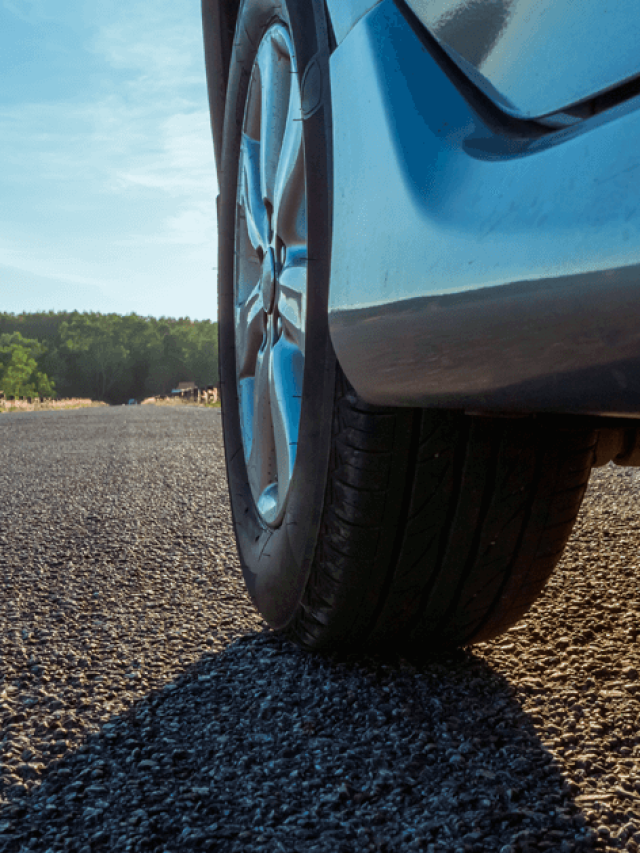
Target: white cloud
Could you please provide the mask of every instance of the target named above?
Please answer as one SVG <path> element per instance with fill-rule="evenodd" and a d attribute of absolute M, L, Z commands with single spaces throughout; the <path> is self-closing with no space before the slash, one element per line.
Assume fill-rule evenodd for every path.
<path fill-rule="evenodd" d="M 137 0 L 118 15 L 102 19 L 89 48 L 115 71 L 129 72 L 128 88 L 133 93 L 163 91 L 165 101 L 174 97 L 190 97 L 184 87 L 202 87 L 203 48 L 200 21 L 199 4 L 193 0 L 187 3 L 154 2 L 150 0 Z"/>
<path fill-rule="evenodd" d="M 206 111 L 199 110 L 189 113 L 179 113 L 159 122 L 153 134 L 154 146 L 150 144 L 146 152 L 130 152 L 129 168 L 118 172 L 116 178 L 117 187 L 125 189 L 130 186 L 149 188 L 172 194 L 198 194 L 215 190 L 215 182 L 212 145 L 210 140 L 209 119 Z"/>
<path fill-rule="evenodd" d="M 76 253 L 72 241 L 64 245 L 45 243 L 33 243 L 29 234 L 22 233 L 7 221 L 0 223 L 0 230 L 3 235 L 0 239 L 0 265 L 56 280 L 97 287 L 112 287 L 117 284 L 118 278 L 100 273 L 90 259 L 86 259 Z"/>

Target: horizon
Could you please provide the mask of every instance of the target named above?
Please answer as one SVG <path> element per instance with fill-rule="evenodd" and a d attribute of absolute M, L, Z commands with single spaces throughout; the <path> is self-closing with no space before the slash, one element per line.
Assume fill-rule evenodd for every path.
<path fill-rule="evenodd" d="M 53 309 L 44 309 L 33 311 L 6 311 L 0 310 L 0 318 L 8 316 L 18 319 L 22 318 L 26 316 L 60 314 L 89 314 L 101 316 L 115 316 L 122 317 L 135 316 L 141 319 L 148 320 L 163 321 L 188 321 L 192 323 L 201 322 L 206 322 L 217 323 L 219 319 L 203 318 L 193 318 L 188 315 L 177 316 L 142 314 L 132 311 L 126 313 L 114 311 L 99 311 L 72 309 L 68 310 L 64 309 L 59 310 Z"/>

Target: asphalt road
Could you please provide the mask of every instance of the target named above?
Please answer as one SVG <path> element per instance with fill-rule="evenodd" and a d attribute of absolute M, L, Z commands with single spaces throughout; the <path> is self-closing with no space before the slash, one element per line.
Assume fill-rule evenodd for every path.
<path fill-rule="evenodd" d="M 421 662 L 379 657 L 310 657 L 268 631 L 244 592 L 230 525 L 218 410 L 146 406 L 0 415 L 0 851 L 186 850 L 255 851 L 512 851 L 638 850 L 640 846 L 640 609 L 638 473 L 610 466 L 594 473 L 578 524 L 559 568 L 529 616 L 502 638 L 443 659 Z"/>

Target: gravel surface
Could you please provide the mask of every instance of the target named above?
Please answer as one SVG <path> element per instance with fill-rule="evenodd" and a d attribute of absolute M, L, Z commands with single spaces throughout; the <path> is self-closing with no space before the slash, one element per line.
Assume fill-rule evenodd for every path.
<path fill-rule="evenodd" d="M 222 459 L 219 410 L 148 407 L 16 414 L 0 421 L 0 851 L 301 851 L 487 851 L 640 850 L 640 646 L 638 473 L 610 466 L 594 473 L 582 514 L 561 566 L 527 619 L 502 638 L 436 661 L 373 657 L 336 659 L 309 656 L 269 632 L 245 595 L 233 542 Z"/>

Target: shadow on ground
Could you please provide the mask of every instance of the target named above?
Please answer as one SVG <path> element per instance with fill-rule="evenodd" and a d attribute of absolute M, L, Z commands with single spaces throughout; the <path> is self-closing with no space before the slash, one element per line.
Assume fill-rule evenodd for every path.
<path fill-rule="evenodd" d="M 207 655 L 166 688 L 151 694 L 43 772 L 41 784 L 20 800 L 10 798 L 0 814 L 0 851 L 112 850 L 329 851 L 514 851 L 537 850 L 568 851 L 594 849 L 594 835 L 573 800 L 573 793 L 515 698 L 512 686 L 469 651 L 415 666 L 401 659 L 366 658 L 340 660 L 309 656 L 270 632 L 245 636 L 217 655 Z"/>

